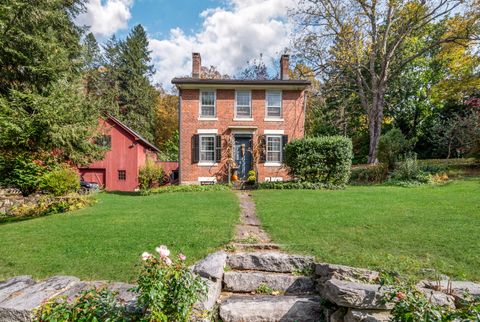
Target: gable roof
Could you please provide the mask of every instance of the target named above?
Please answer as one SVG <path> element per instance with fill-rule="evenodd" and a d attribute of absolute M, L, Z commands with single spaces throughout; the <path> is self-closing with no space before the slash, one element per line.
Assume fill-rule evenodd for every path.
<path fill-rule="evenodd" d="M 135 141 L 136 141 L 140 142 L 143 146 L 148 148 L 157 152 L 161 151 L 155 146 L 142 137 L 140 134 L 129 127 L 113 116 L 111 115 L 107 115 L 107 118 L 131 135 L 134 137 Z"/>

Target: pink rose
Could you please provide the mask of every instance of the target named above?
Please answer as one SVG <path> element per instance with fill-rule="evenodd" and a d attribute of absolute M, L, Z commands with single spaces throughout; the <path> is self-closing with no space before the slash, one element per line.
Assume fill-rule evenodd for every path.
<path fill-rule="evenodd" d="M 153 255 L 147 252 L 143 252 L 145 253 L 142 253 L 141 257 L 143 261 L 149 260 L 153 258 Z"/>
<path fill-rule="evenodd" d="M 170 251 L 168 249 L 165 245 L 161 245 L 155 249 L 159 254 L 161 258 L 165 258 L 169 256 L 170 255 Z"/>
<path fill-rule="evenodd" d="M 406 296 L 403 292 L 399 292 L 396 294 L 397 300 L 403 300 Z"/>
<path fill-rule="evenodd" d="M 179 253 L 178 257 L 181 261 L 185 261 L 186 260 L 186 256 L 182 253 Z"/>

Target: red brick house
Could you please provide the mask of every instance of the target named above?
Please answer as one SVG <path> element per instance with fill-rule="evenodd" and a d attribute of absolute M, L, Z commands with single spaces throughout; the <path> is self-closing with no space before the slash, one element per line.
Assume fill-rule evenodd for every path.
<path fill-rule="evenodd" d="M 99 120 L 102 135 L 96 138 L 97 143 L 107 147 L 109 149 L 106 153 L 104 159 L 93 163 L 86 167 L 79 168 L 80 176 L 84 181 L 95 182 L 108 191 L 133 191 L 137 189 L 139 185 L 138 180 L 139 168 L 146 163 L 147 158 L 156 161 L 158 149 L 130 128 L 125 125 L 116 118 L 109 116 L 108 118 Z"/>
<path fill-rule="evenodd" d="M 255 170 L 259 181 L 277 181 L 289 179 L 286 169 L 282 166 L 283 156 L 283 148 L 288 141 L 304 136 L 305 110 L 305 91 L 311 82 L 303 80 L 290 80 L 288 76 L 289 60 L 288 55 L 282 55 L 280 62 L 280 80 L 200 79 L 201 59 L 200 54 L 192 53 L 192 77 L 175 78 L 171 81 L 179 89 L 179 113 L 180 153 L 179 180 L 181 184 L 197 184 L 207 182 L 226 182 L 236 168 L 239 179 L 246 179 L 249 170 Z"/>

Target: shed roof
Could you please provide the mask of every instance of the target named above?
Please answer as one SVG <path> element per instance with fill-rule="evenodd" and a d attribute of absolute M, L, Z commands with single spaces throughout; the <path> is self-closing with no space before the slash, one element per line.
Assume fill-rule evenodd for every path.
<path fill-rule="evenodd" d="M 123 129 L 127 132 L 134 137 L 134 139 L 144 146 L 148 148 L 157 152 L 161 151 L 154 145 L 149 142 L 144 138 L 137 132 L 132 129 L 113 116 L 111 115 L 107 115 L 107 118 Z"/>

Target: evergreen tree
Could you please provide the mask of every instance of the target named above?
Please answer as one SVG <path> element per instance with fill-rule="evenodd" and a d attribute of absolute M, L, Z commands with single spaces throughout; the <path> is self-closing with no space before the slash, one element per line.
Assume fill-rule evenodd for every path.
<path fill-rule="evenodd" d="M 0 4 L 0 165 L 27 164 L 17 160 L 32 160 L 57 162 L 70 161 L 79 164 L 88 162 L 101 156 L 101 149 L 90 141 L 95 132 L 98 124 L 98 108 L 84 94 L 81 73 L 82 66 L 80 37 L 81 29 L 75 26 L 73 19 L 82 9 L 82 0 L 3 0 Z M 16 169 L 2 167 L 0 176 L 7 176 Z"/>
<path fill-rule="evenodd" d="M 151 84 L 149 79 L 153 74 L 154 70 L 151 64 L 150 51 L 147 49 L 149 44 L 146 32 L 141 25 L 136 25 L 124 41 L 118 43 L 117 46 L 110 48 L 109 58 L 111 66 L 115 71 L 118 80 L 119 98 L 118 102 L 119 106 L 120 119 L 130 127 L 137 131 L 148 140 L 153 140 L 153 125 L 157 93 Z"/>

